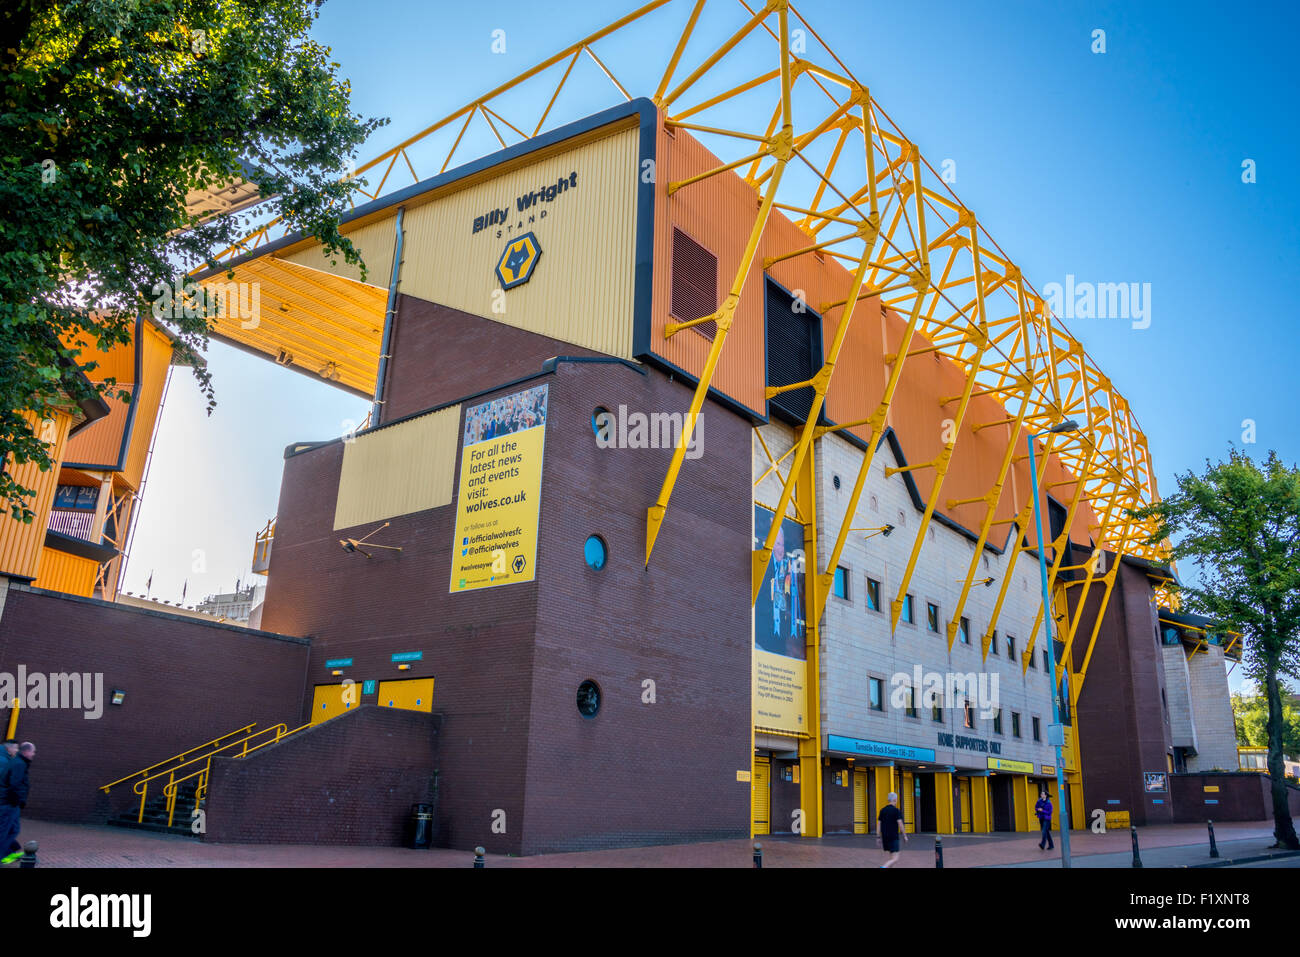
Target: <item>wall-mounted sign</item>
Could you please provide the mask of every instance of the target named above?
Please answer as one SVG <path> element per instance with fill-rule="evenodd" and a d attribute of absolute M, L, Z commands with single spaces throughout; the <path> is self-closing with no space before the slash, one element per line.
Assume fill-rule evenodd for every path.
<path fill-rule="evenodd" d="M 757 727 L 789 732 L 805 731 L 807 672 L 806 602 L 804 540 L 806 526 L 788 518 L 780 521 L 772 553 L 764 573 L 754 608 L 753 630 L 754 650 L 751 692 L 753 724 Z M 759 548 L 766 539 L 776 518 L 773 511 L 755 503 L 754 510 L 754 547 Z"/>
<path fill-rule="evenodd" d="M 362 695 L 367 695 L 376 693 L 377 687 L 377 681 L 373 679 L 363 681 Z"/>
<path fill-rule="evenodd" d="M 1166 793 L 1168 790 L 1168 781 L 1166 772 L 1143 772 L 1144 791 L 1148 793 Z"/>
<path fill-rule="evenodd" d="M 988 757 L 987 762 L 987 768 L 991 770 L 1016 772 L 1017 773 L 1032 774 L 1035 770 L 1032 762 L 1013 760 L 1004 758 Z"/>
<path fill-rule="evenodd" d="M 751 782 L 751 772 L 747 770 L 737 770 L 736 777 L 737 782 Z"/>
<path fill-rule="evenodd" d="M 858 754 L 923 762 L 935 762 L 935 750 L 834 735 L 828 735 L 827 750 L 846 751 Z"/>
<path fill-rule="evenodd" d="M 1055 775 L 1056 769 L 1054 765 L 1048 765 L 1044 764 L 1040 766 L 1040 772 L 1045 775 Z"/>
<path fill-rule="evenodd" d="M 1209 793 L 1216 793 L 1220 790 L 1219 786 L 1207 786 L 1209 785 L 1203 787 L 1203 791 Z"/>
<path fill-rule="evenodd" d="M 456 523 L 449 589 L 451 593 L 530 581 L 535 578 L 534 562 L 536 554 L 549 385 L 542 385 L 476 405 L 466 409 L 459 480 Z"/>
<path fill-rule="evenodd" d="M 531 278 L 542 253 L 541 245 L 532 231 L 508 241 L 498 260 L 495 272 L 503 290 L 508 290 L 525 283 Z"/>
<path fill-rule="evenodd" d="M 326 659 L 325 666 L 327 669 L 340 668 L 352 666 L 353 662 L 353 658 L 350 657 L 346 658 Z"/>
<path fill-rule="evenodd" d="M 983 753 L 1000 754 L 1001 743 L 967 736 L 943 732 L 937 732 L 937 744 L 941 747 L 945 747 L 979 752 Z"/>
<path fill-rule="evenodd" d="M 422 660 L 423 654 L 422 650 L 415 652 L 405 652 L 392 654 L 391 659 L 393 663 L 417 661 Z"/>

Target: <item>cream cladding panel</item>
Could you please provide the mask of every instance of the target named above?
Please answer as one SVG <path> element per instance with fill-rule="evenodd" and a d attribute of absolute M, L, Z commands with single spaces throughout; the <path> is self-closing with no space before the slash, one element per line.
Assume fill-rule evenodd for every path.
<path fill-rule="evenodd" d="M 636 191 L 638 180 L 638 131 L 634 126 L 461 189 L 434 201 L 408 210 L 400 289 L 403 293 L 615 356 L 631 356 L 635 267 Z M 509 241 L 532 231 L 542 251 L 528 282 L 503 291 L 494 271 Z M 520 211 L 520 198 L 558 184 L 561 178 L 575 184 Z M 475 218 L 508 209 L 503 222 L 473 231 Z"/>

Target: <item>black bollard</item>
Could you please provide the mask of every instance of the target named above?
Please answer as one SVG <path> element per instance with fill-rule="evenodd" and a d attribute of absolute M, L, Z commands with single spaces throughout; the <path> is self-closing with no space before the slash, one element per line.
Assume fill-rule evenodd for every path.
<path fill-rule="evenodd" d="M 38 847 L 38 841 L 29 841 L 24 844 L 24 852 L 19 865 L 20 868 L 35 868 L 37 865 L 37 858 L 36 854 Z"/>
<path fill-rule="evenodd" d="M 1140 858 L 1137 831 L 1135 826 L 1131 826 L 1131 835 L 1133 855 L 1132 868 L 1142 868 L 1143 866 Z"/>
<path fill-rule="evenodd" d="M 484 857 L 485 853 L 485 849 L 481 846 L 477 846 L 475 849 L 475 856 L 473 864 L 474 868 L 479 869 L 485 867 L 485 861 Z"/>
<path fill-rule="evenodd" d="M 1211 819 L 1207 823 L 1209 835 L 1210 847 L 1210 858 L 1216 858 L 1220 857 L 1217 847 L 1214 830 L 1214 826 Z"/>
<path fill-rule="evenodd" d="M 762 846 L 760 842 L 756 841 L 753 844 L 753 866 L 757 869 L 761 869 L 763 865 L 762 862 Z"/>
<path fill-rule="evenodd" d="M 943 851 L 941 838 L 936 837 L 935 842 L 935 864 L 936 868 L 943 868 Z"/>

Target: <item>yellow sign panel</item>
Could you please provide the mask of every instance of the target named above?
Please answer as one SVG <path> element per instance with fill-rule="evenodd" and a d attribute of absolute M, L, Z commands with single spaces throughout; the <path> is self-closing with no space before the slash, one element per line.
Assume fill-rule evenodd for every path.
<path fill-rule="evenodd" d="M 1204 792 L 1215 793 L 1219 792 L 1220 790 L 1219 786 L 1204 786 L 1203 790 Z"/>
<path fill-rule="evenodd" d="M 548 388 L 547 384 L 472 406 L 466 411 L 457 502 L 457 515 L 450 583 L 452 593 L 534 580 Z"/>
<path fill-rule="evenodd" d="M 1014 760 L 1002 758 L 990 757 L 987 760 L 987 766 L 989 770 L 1007 771 L 1019 773 L 1030 774 L 1034 773 L 1034 766 L 1032 762 Z"/>
<path fill-rule="evenodd" d="M 751 782 L 751 772 L 747 770 L 737 770 L 736 777 L 737 782 Z"/>

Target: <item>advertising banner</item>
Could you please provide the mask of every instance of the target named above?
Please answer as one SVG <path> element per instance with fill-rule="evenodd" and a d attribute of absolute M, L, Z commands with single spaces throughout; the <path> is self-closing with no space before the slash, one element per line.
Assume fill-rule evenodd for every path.
<path fill-rule="evenodd" d="M 457 514 L 450 584 L 451 593 L 534 580 L 548 390 L 547 384 L 472 406 L 466 410 L 456 507 Z"/>
<path fill-rule="evenodd" d="M 793 732 L 806 732 L 806 662 L 804 525 L 787 518 L 782 521 L 754 610 L 754 668 L 752 678 L 753 721 L 756 727 Z M 769 509 L 756 505 L 754 515 L 754 549 L 759 548 L 765 540 L 775 516 Z"/>

